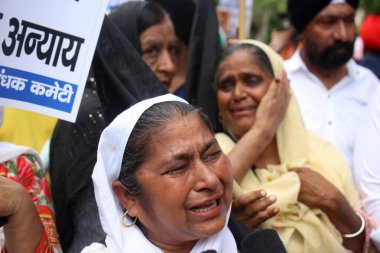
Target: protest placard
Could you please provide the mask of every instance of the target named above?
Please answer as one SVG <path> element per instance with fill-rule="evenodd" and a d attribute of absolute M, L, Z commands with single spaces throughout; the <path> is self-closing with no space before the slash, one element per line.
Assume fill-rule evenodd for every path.
<path fill-rule="evenodd" d="M 77 114 L 102 23 L 108 0 L 1 0 L 0 7 L 0 105 L 15 107 L 41 113 L 74 122 Z"/>

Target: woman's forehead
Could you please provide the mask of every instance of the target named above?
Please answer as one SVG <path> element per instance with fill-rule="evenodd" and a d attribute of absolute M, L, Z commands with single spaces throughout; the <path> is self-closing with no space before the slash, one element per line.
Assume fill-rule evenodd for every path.
<path fill-rule="evenodd" d="M 242 67 L 245 69 L 250 69 L 253 67 L 257 67 L 258 69 L 262 69 L 262 68 L 252 53 L 246 50 L 239 50 L 234 52 L 223 60 L 221 63 L 219 67 L 220 74 L 225 72 L 229 72 L 229 70 L 237 69 L 242 71 Z"/>
<path fill-rule="evenodd" d="M 157 130 L 150 138 L 149 144 L 149 148 L 151 152 L 157 151 L 162 154 L 166 149 L 170 149 L 171 151 L 177 148 L 183 147 L 187 145 L 194 145 L 197 141 L 199 145 L 213 137 L 212 133 L 206 124 L 196 113 L 190 113 L 184 116 L 180 115 L 174 115 L 166 122 L 164 126 Z"/>
<path fill-rule="evenodd" d="M 228 61 L 231 62 L 244 62 L 252 64 L 257 64 L 257 61 L 255 55 L 248 49 L 241 48 L 233 52 L 229 55 L 222 61 L 222 65 Z"/>

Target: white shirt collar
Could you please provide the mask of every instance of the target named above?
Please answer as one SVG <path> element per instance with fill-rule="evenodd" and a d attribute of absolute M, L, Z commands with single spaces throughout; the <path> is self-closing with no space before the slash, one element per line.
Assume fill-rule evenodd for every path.
<path fill-rule="evenodd" d="M 286 61 L 286 64 L 287 70 L 292 72 L 297 70 L 299 69 L 303 69 L 308 71 L 308 70 L 302 59 L 300 55 L 300 51 L 298 48 L 294 53 L 291 58 Z"/>

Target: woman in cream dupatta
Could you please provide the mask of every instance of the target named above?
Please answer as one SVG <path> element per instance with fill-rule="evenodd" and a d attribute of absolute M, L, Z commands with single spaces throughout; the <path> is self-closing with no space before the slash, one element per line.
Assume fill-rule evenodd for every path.
<path fill-rule="evenodd" d="M 289 252 L 345 252 L 349 250 L 359 252 L 367 248 L 368 242 L 366 234 L 370 228 L 362 229 L 366 224 L 361 215 L 354 212 L 360 210 L 361 206 L 359 198 L 352 181 L 350 172 L 340 153 L 331 145 L 305 129 L 298 106 L 292 95 L 284 115 L 267 144 L 260 149 L 250 149 L 256 140 L 249 134 L 258 120 L 259 104 L 266 92 L 280 87 L 278 83 L 258 83 L 265 78 L 251 74 L 258 69 L 263 73 L 265 68 L 248 48 L 247 44 L 251 45 L 265 54 L 269 60 L 272 68 L 271 79 L 281 76 L 283 65 L 281 57 L 266 45 L 257 41 L 245 40 L 225 54 L 218 66 L 216 76 L 218 104 L 220 112 L 220 118 L 228 134 L 220 133 L 216 134 L 217 139 L 225 153 L 229 154 L 233 167 L 235 180 L 234 189 L 235 199 L 247 193 L 263 189 L 277 197 L 276 205 L 280 213 L 260 224 L 259 228 L 269 227 L 275 229 L 279 234 Z M 250 57 L 253 72 L 245 72 L 247 64 L 239 66 L 239 62 L 243 61 L 244 53 Z M 237 128 L 246 124 L 248 115 L 251 115 L 251 124 L 245 131 Z M 261 99 L 257 92 L 259 85 L 267 85 Z M 242 164 L 247 161 L 252 161 L 248 167 L 242 168 Z"/>

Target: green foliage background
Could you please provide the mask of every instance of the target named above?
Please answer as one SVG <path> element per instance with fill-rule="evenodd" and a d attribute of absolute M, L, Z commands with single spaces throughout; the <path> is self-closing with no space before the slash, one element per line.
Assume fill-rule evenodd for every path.
<path fill-rule="evenodd" d="M 254 5 L 253 18 L 252 23 L 253 25 L 251 33 L 251 37 L 263 41 L 268 42 L 270 39 L 270 32 L 274 28 L 280 28 L 285 25 L 284 21 L 288 19 L 284 19 L 282 15 L 286 13 L 286 6 L 287 0 L 254 0 Z"/>
<path fill-rule="evenodd" d="M 275 28 L 282 28 L 287 25 L 287 19 L 283 17 L 286 12 L 286 6 L 287 0 L 254 0 L 254 8 L 252 24 L 252 30 L 250 36 L 251 37 L 265 42 L 269 42 L 270 38 L 270 31 Z M 360 8 L 367 14 L 371 13 L 380 14 L 380 0 L 361 0 L 360 4 Z"/>
<path fill-rule="evenodd" d="M 361 2 L 360 7 L 366 11 L 366 13 L 369 13 L 380 14 L 380 0 L 361 0 Z"/>

